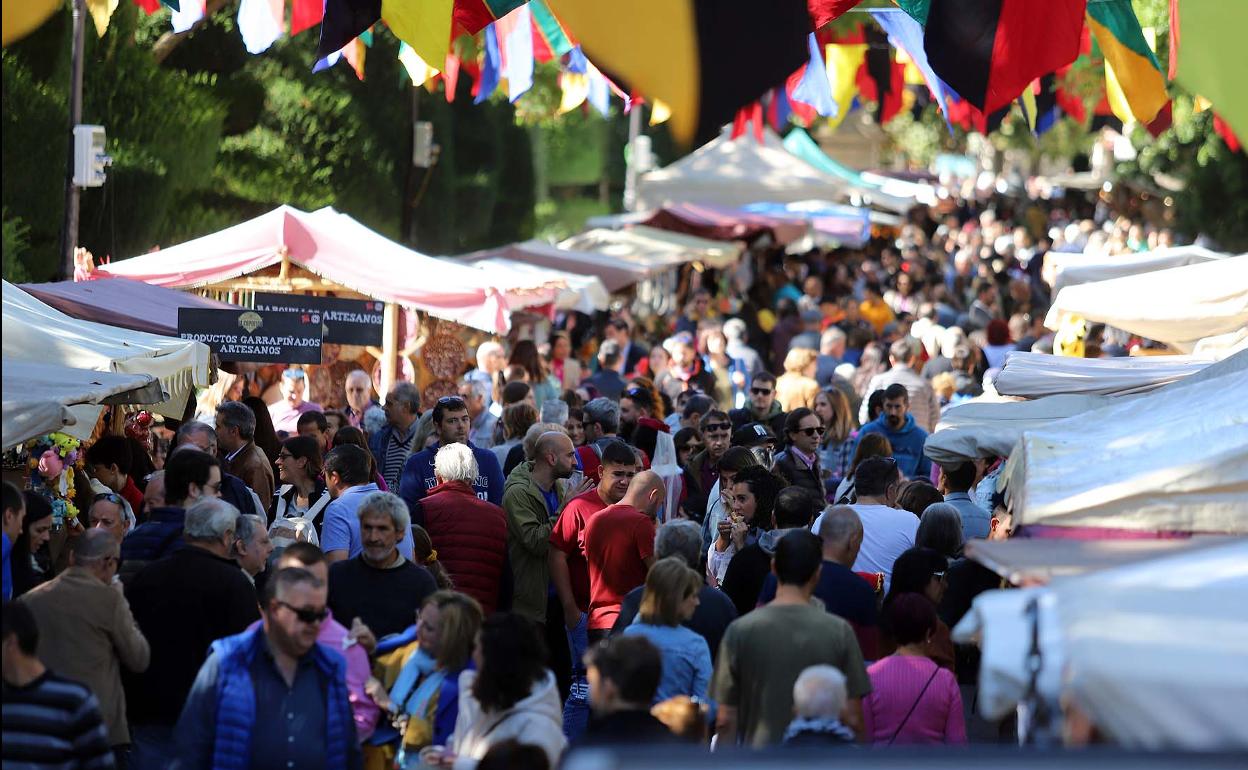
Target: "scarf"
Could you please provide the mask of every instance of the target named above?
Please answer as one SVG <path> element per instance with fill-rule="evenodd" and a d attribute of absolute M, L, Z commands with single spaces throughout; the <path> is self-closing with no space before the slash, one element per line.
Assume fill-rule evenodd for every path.
<path fill-rule="evenodd" d="M 436 661 L 423 650 L 418 649 L 403 667 L 392 688 L 390 695 L 392 701 L 402 713 L 423 719 L 432 700 L 438 692 L 446 675 L 436 669 Z"/>
<path fill-rule="evenodd" d="M 818 733 L 828 733 L 852 743 L 856 738 L 854 732 L 837 718 L 833 717 L 825 718 L 813 718 L 797 717 L 789 725 L 783 737 L 783 742 L 789 742 L 800 734 L 809 732 Z"/>

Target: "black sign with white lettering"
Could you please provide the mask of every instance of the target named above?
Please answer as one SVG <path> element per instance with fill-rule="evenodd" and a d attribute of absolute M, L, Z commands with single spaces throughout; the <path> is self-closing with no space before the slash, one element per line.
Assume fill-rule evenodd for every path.
<path fill-rule="evenodd" d="M 384 303 L 377 301 L 278 293 L 255 293 L 255 310 L 262 311 L 320 313 L 325 325 L 324 343 L 348 345 L 382 345 Z"/>
<path fill-rule="evenodd" d="M 296 364 L 320 364 L 323 328 L 320 314 L 246 310 L 229 310 L 178 308 L 178 337 L 207 343 L 223 362 L 279 363 Z"/>

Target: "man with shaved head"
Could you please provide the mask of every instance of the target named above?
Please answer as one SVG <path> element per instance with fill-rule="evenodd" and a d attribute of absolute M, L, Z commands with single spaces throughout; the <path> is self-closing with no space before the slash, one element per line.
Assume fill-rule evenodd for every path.
<path fill-rule="evenodd" d="M 585 552 L 590 578 L 589 640 L 591 644 L 607 635 L 618 617 L 622 600 L 629 591 L 644 583 L 649 568 L 653 563 L 657 513 L 666 498 L 666 488 L 661 476 L 651 471 L 644 471 L 635 475 L 621 501 L 600 511 L 589 520 L 584 533 Z"/>

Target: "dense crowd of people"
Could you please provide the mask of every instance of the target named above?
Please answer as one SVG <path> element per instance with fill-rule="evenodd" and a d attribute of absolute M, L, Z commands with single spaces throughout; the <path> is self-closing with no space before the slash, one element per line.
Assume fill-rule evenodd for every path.
<path fill-rule="evenodd" d="M 993 482 L 1000 460 L 939 466 L 922 451 L 944 408 L 981 393 L 1010 350 L 1053 351 L 1054 337 L 1042 324 L 1049 297 L 1046 252 L 1138 249 L 1169 236 L 1123 220 L 1096 228 L 1059 210 L 999 203 L 916 220 L 866 248 L 789 254 L 760 246 L 727 274 L 687 272 L 679 318 L 637 317 L 625 307 L 594 317 L 566 313 L 545 340 L 482 341 L 455 394 L 425 405 L 415 384 L 400 381 L 377 403 L 370 375 L 356 369 L 312 403 L 309 374 L 297 367 L 221 378 L 171 435 L 168 449 L 122 437 L 101 437 L 85 453 L 91 500 L 52 548 L 52 511 L 42 495 L 4 483 L 4 766 L 168 768 L 554 767 L 569 747 L 641 742 L 712 746 L 960 744 L 1003 737 L 1009 726 L 973 725 L 977 651 L 949 639 L 974 596 L 1001 581 L 962 555 L 966 540 L 1011 534 Z M 1128 341 L 1095 327 L 1082 338 L 1084 356 L 1114 354 Z"/>

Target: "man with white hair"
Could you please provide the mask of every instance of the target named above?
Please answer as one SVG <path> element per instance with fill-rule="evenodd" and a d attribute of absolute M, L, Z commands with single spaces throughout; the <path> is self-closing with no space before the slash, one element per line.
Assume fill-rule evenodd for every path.
<path fill-rule="evenodd" d="M 427 597 L 438 589 L 434 579 L 426 569 L 405 558 L 399 550 L 399 542 L 411 531 L 408 506 L 400 497 L 387 492 L 373 492 L 361 501 L 357 513 L 362 551 L 353 558 L 335 562 L 330 566 L 328 604 L 341 623 L 353 623 L 357 617 L 379 638 L 401 632 L 415 622 L 415 613 Z"/>
<path fill-rule="evenodd" d="M 236 560 L 244 572 L 254 584 L 258 575 L 265 570 L 268 558 L 274 548 L 267 531 L 267 522 L 259 516 L 245 514 L 239 516 L 233 553 Z"/>
<path fill-rule="evenodd" d="M 733 359 L 740 359 L 745 365 L 747 379 L 752 379 L 754 375 L 764 369 L 762 360 L 757 351 L 747 344 L 748 329 L 744 321 L 739 318 L 731 318 L 724 322 L 722 330 L 727 340 L 725 351 L 728 356 Z"/>
<path fill-rule="evenodd" d="M 491 395 L 492 389 L 488 383 L 465 376 L 458 386 L 459 395 L 467 407 L 470 424 L 468 439 L 473 445 L 483 449 L 491 449 L 494 444 L 494 433 L 498 418 L 488 409 L 492 402 Z"/>
<path fill-rule="evenodd" d="M 821 746 L 854 744 L 855 732 L 841 721 L 841 714 L 845 707 L 847 699 L 846 678 L 838 669 L 830 665 L 820 664 L 804 669 L 795 682 L 793 690 L 794 718 L 785 732 L 783 743 L 788 746 Z"/>
<path fill-rule="evenodd" d="M 940 405 L 932 385 L 915 370 L 920 360 L 920 342 L 912 337 L 904 337 L 893 342 L 889 349 L 890 369 L 873 377 L 864 392 L 870 394 L 896 383 L 904 385 L 909 395 L 909 412 L 914 416 L 915 422 L 929 434 L 933 432 L 940 415 Z M 868 423 L 868 402 L 865 398 L 861 404 L 859 417 L 860 425 Z"/>
<path fill-rule="evenodd" d="M 368 373 L 361 369 L 355 369 L 346 376 L 344 383 L 344 388 L 347 404 L 342 410 L 350 425 L 362 428 L 366 416 L 371 412 L 382 412 L 381 408 L 373 398 L 373 383 Z"/>
<path fill-rule="evenodd" d="M 829 326 L 820 336 L 819 350 L 816 362 L 815 378 L 821 387 L 825 387 L 831 384 L 836 376 L 836 367 L 843 363 L 846 352 L 847 336 L 843 330 L 836 326 Z"/>
<path fill-rule="evenodd" d="M 231 557 L 239 513 L 233 506 L 215 497 L 202 497 L 186 509 L 183 538 L 186 546 L 145 567 L 127 584 L 126 595 L 140 630 L 151 645 L 151 662 L 146 671 L 128 680 L 126 689 L 133 747 L 129 766 L 136 768 L 168 767 L 175 764 L 174 725 L 211 644 L 214 640 L 241 632 L 260 617 L 255 588 Z"/>
<path fill-rule="evenodd" d="M 507 546 L 507 518 L 502 508 L 479 498 L 472 487 L 479 470 L 471 448 L 460 442 L 439 447 L 434 460 L 434 471 L 438 484 L 410 508 L 415 523 L 423 526 L 429 535 L 440 562 L 450 575 L 455 587 L 479 601 L 486 615 L 510 604 L 512 578 Z"/>
<path fill-rule="evenodd" d="M 480 382 L 486 386 L 486 408 L 489 409 L 493 404 L 493 385 L 497 374 L 502 370 L 506 363 L 505 350 L 501 344 L 493 340 L 484 342 L 477 347 L 476 354 L 477 368 L 465 374 L 465 380 L 472 382 Z"/>

